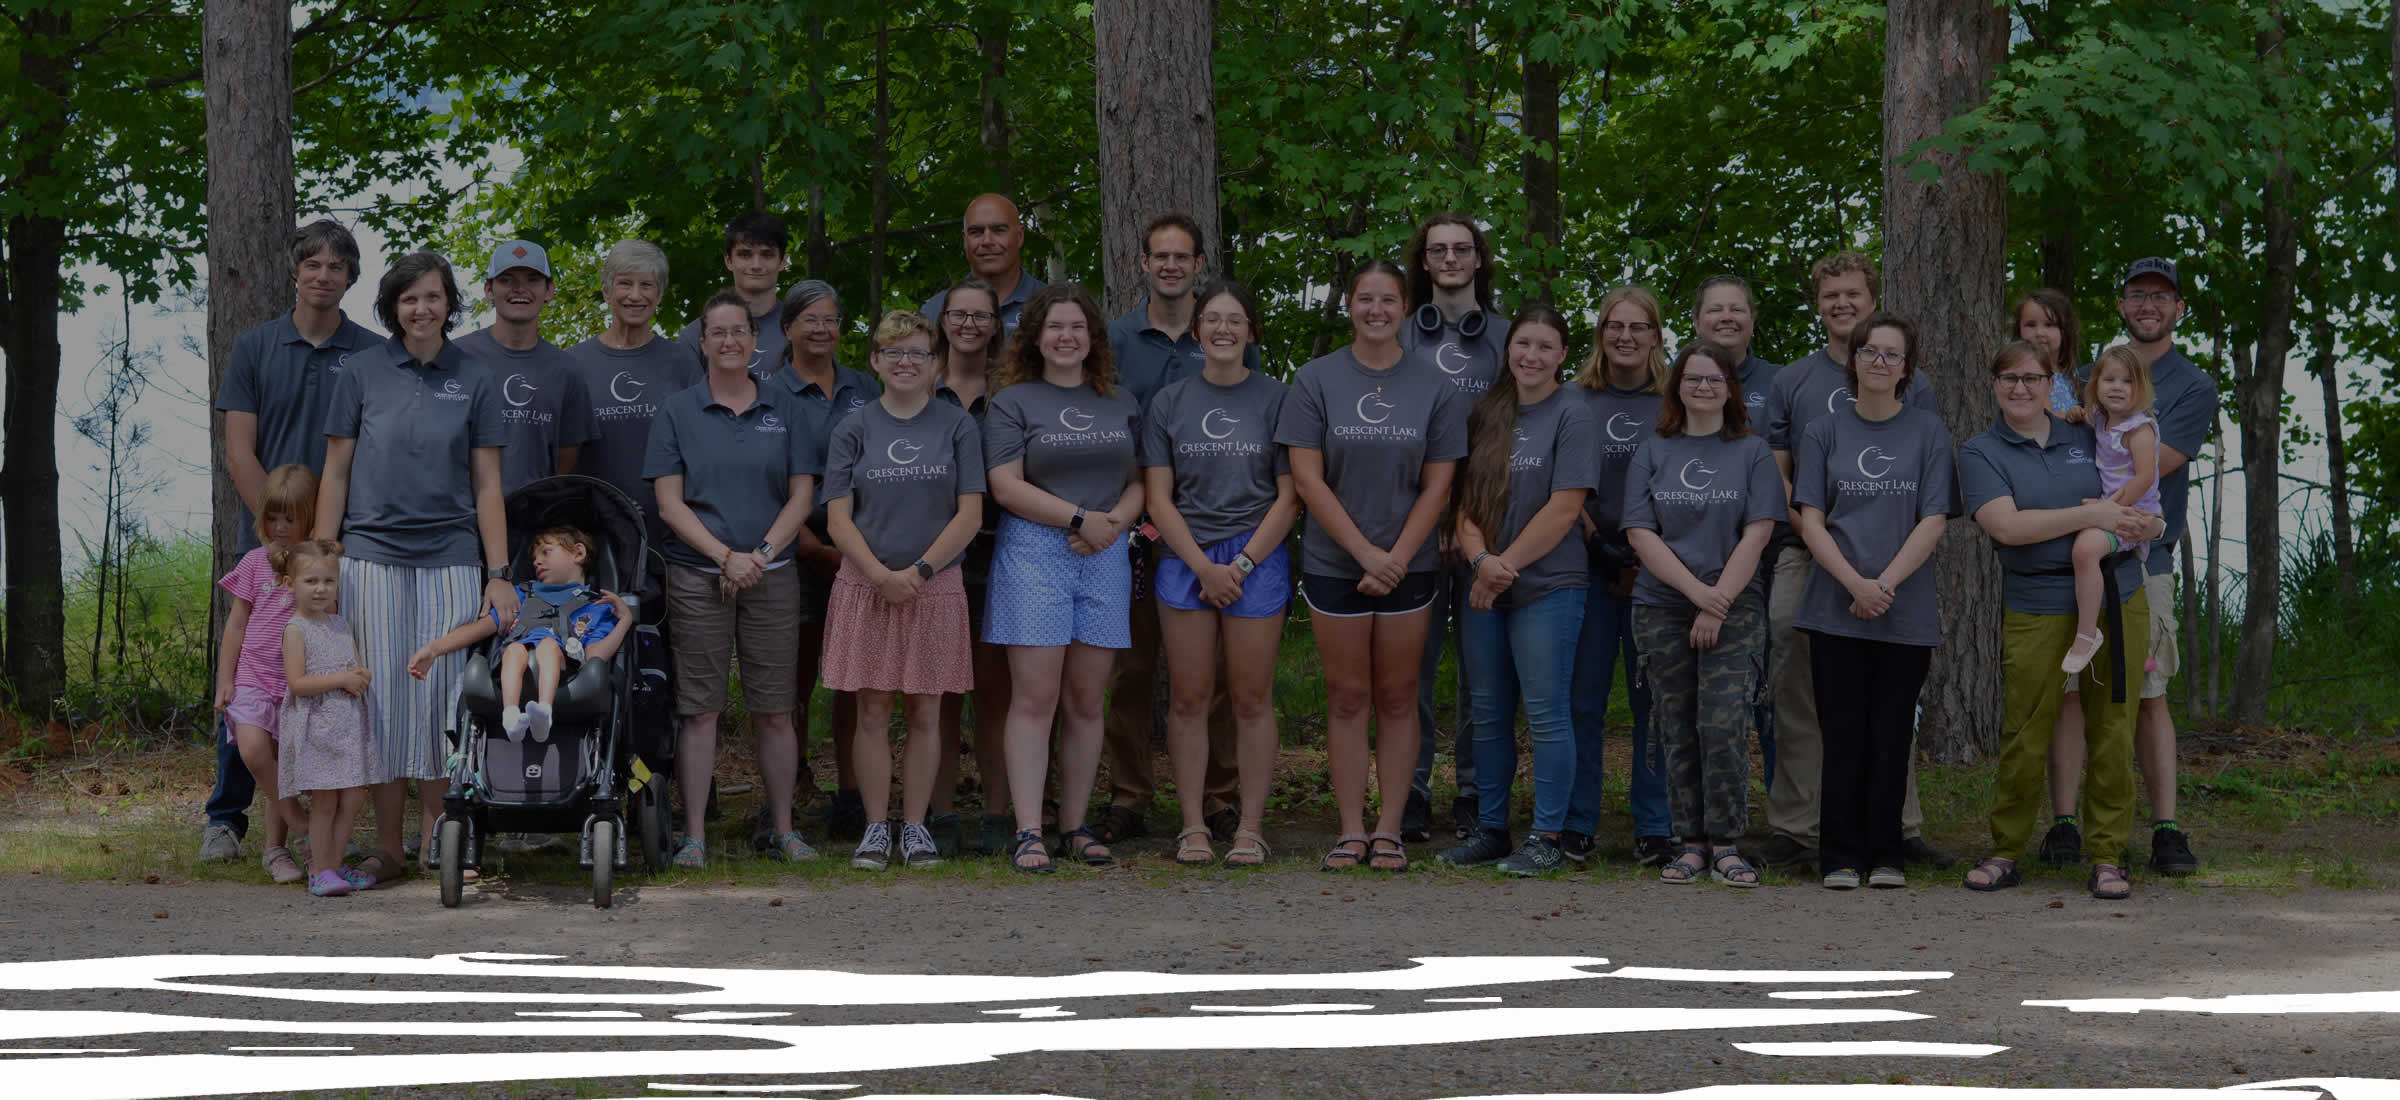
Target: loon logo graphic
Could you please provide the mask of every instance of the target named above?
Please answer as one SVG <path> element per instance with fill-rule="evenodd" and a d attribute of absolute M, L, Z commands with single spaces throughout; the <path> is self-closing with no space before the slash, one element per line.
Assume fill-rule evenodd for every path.
<path fill-rule="evenodd" d="M 1638 419 L 1626 413 L 1615 413 L 1610 417 L 1605 427 L 1607 434 L 1612 441 L 1625 442 L 1633 440 L 1638 433 L 1640 425 Z M 1624 430 L 1620 434 L 1619 423 L 1623 422 Z"/>
<path fill-rule="evenodd" d="M 2084 461 L 2086 457 L 2084 450 L 2079 447 L 2072 446 L 2068 448 L 2069 461 L 2079 463 Z"/>
<path fill-rule="evenodd" d="M 1361 396 L 1355 406 L 1355 410 L 1360 420 L 1369 424 L 1382 424 L 1396 407 L 1377 390 Z M 1375 410 L 1372 415 L 1369 411 L 1370 407 Z"/>
<path fill-rule="evenodd" d="M 611 397 L 621 404 L 629 404 L 639 399 L 647 383 L 634 378 L 630 372 L 621 371 L 613 376 L 608 388 Z M 630 384 L 632 392 L 628 395 L 623 388 Z"/>
<path fill-rule="evenodd" d="M 1462 373 L 1472 364 L 1472 357 L 1456 342 L 1445 342 L 1436 349 L 1435 358 L 1438 367 L 1445 373 L 1455 375 Z"/>
<path fill-rule="evenodd" d="M 1894 459 L 1878 446 L 1868 446 L 1858 453 L 1856 463 L 1860 473 L 1869 479 L 1880 480 L 1887 476 Z M 1870 469 L 1870 463 L 1878 464 L 1876 468 Z"/>
<path fill-rule="evenodd" d="M 538 389 L 521 374 L 512 374 L 503 382 L 503 395 L 507 403 L 513 407 L 524 407 L 529 404 L 532 396 Z M 520 387 L 523 397 L 519 397 Z"/>
<path fill-rule="evenodd" d="M 452 379 L 444 382 L 442 389 L 444 393 L 453 395 L 461 393 L 461 386 L 458 380 Z"/>
<path fill-rule="evenodd" d="M 921 456 L 922 447 L 902 437 L 893 441 L 887 447 L 887 458 L 894 463 L 902 466 L 913 465 Z"/>
<path fill-rule="evenodd" d="M 1228 415 L 1220 408 L 1213 408 L 1201 417 L 1200 427 L 1210 439 L 1222 440 L 1230 436 L 1241 421 Z M 1211 425 L 1215 423 L 1221 423 L 1225 426 L 1221 432 Z"/>
<path fill-rule="evenodd" d="M 1701 459 L 1693 459 L 1686 462 L 1679 472 L 1679 479 L 1685 488 L 1695 491 L 1706 490 L 1713 482 L 1714 476 L 1719 472 L 1715 469 L 1707 467 Z M 1701 479 L 1696 485 L 1693 479 L 1696 466 Z"/>
<path fill-rule="evenodd" d="M 1829 393 L 1826 404 L 1826 411 L 1830 413 L 1838 411 L 1840 402 L 1847 401 L 1855 405 L 1856 398 L 1846 386 L 1839 386 Z"/>
<path fill-rule="evenodd" d="M 763 431 L 774 432 L 783 430 L 783 422 L 772 413 L 768 413 L 761 416 L 760 426 Z"/>
<path fill-rule="evenodd" d="M 1511 459 L 1517 458 L 1522 452 L 1525 445 L 1531 441 L 1521 426 L 1514 429 L 1511 451 Z"/>
<path fill-rule="evenodd" d="M 1061 410 L 1058 416 L 1059 421 L 1068 431 L 1081 432 L 1090 430 L 1097 421 L 1093 415 L 1084 412 L 1076 407 L 1070 406 Z"/>

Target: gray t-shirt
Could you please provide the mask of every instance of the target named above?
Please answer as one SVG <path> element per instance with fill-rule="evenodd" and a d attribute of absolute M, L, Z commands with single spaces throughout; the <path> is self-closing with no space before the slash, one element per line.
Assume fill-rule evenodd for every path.
<path fill-rule="evenodd" d="M 503 445 L 497 390 L 491 371 L 447 341 L 430 364 L 418 363 L 396 338 L 352 357 L 348 368 L 336 377 L 326 412 L 325 435 L 356 440 L 340 536 L 347 555 L 371 562 L 417 567 L 483 565 L 472 473 L 472 450 Z"/>
<path fill-rule="evenodd" d="M 1971 516 L 1991 502 L 2007 496 L 2019 511 L 2067 509 L 2102 495 L 2094 432 L 2088 425 L 2072 424 L 2052 416 L 2046 443 L 2036 443 L 1997 419 L 1992 428 L 1959 447 L 1956 473 L 1966 515 Z M 2003 569 L 2003 598 L 2008 611 L 2033 615 L 2076 614 L 2072 546 L 2076 531 L 2043 542 L 2014 547 L 1994 542 L 1996 555 Z M 2129 554 L 2116 570 L 2121 595 L 2128 597 L 2144 580 L 2140 560 Z"/>
<path fill-rule="evenodd" d="M 980 429 L 973 417 L 953 403 L 930 399 L 913 417 L 901 420 L 876 400 L 840 422 L 832 434 L 821 500 L 852 497 L 852 519 L 879 562 L 889 569 L 907 568 L 926 553 L 957 513 L 959 495 L 986 491 Z M 965 555 L 963 545 L 960 554 L 935 566 L 946 569 Z"/>
<path fill-rule="evenodd" d="M 1116 380 L 1134 395 L 1137 405 L 1147 411 L 1157 394 L 1170 385 L 1196 375 L 1204 368 L 1204 353 L 1196 337 L 1196 315 L 1192 329 L 1173 339 L 1149 323 L 1147 297 L 1108 325 L 1108 335 Z M 1254 371 L 1260 368 L 1260 352 L 1257 343 L 1245 345 L 1243 364 Z"/>
<path fill-rule="evenodd" d="M 218 411 L 253 413 L 256 419 L 255 454 L 265 472 L 286 464 L 300 464 L 321 475 L 326 447 L 326 409 L 336 380 L 355 356 L 382 343 L 382 339 L 344 316 L 323 345 L 310 345 L 299 333 L 289 313 L 238 335 L 214 403 Z M 254 515 L 237 497 L 239 521 L 237 554 L 258 547 Z"/>
<path fill-rule="evenodd" d="M 1461 401 L 1456 405 L 1462 418 L 1505 371 L 1509 319 L 1495 312 L 1482 312 L 1483 325 L 1475 338 L 1463 335 L 1461 322 L 1445 319 L 1431 332 L 1419 326 L 1414 313 L 1403 319 L 1399 331 L 1400 345 L 1435 366 L 1460 392 Z"/>
<path fill-rule="evenodd" d="M 1848 389 L 1844 369 L 1821 348 L 1809 356 L 1777 370 L 1766 405 L 1764 426 L 1754 422 L 1752 428 L 1762 433 L 1773 450 L 1791 451 L 1807 426 L 1817 418 L 1854 403 L 1855 399 Z M 1914 363 L 1902 401 L 1904 406 L 1940 413 L 1930 373 Z"/>
<path fill-rule="evenodd" d="M 750 372 L 755 375 L 767 373 L 784 361 L 788 340 L 779 324 L 782 304 L 780 295 L 764 314 L 753 315 L 750 320 L 757 346 L 749 364 Z M 675 341 L 689 351 L 704 372 L 707 361 L 704 334 L 704 318 L 696 318 L 679 331 Z"/>
<path fill-rule="evenodd" d="M 990 399 L 984 426 L 984 458 L 989 469 L 1023 458 L 1023 477 L 1029 484 L 1087 511 L 1114 508 L 1134 471 L 1140 414 L 1130 395 L 1119 386 L 1107 397 L 1100 397 L 1088 383 L 1068 389 L 1037 379 L 1005 387 Z"/>
<path fill-rule="evenodd" d="M 557 452 L 563 447 L 584 447 L 600 438 L 584 382 L 568 353 L 543 339 L 533 348 L 521 351 L 500 345 L 489 328 L 462 336 L 455 343 L 463 353 L 484 363 L 498 381 L 501 400 L 500 417 L 505 440 L 502 453 L 502 485 L 505 493 L 556 473 Z"/>
<path fill-rule="evenodd" d="M 1595 489 L 1599 476 L 1598 441 L 1589 404 L 1579 393 L 1580 387 L 1562 387 L 1547 398 L 1532 406 L 1520 405 L 1510 461 L 1509 494 L 1501 531 L 1487 533 L 1487 545 L 1496 551 L 1511 546 L 1555 491 Z M 1554 591 L 1588 587 L 1588 555 L 1576 530 L 1570 529 L 1540 558 L 1522 568 L 1504 596 L 1506 606 L 1523 607 Z"/>
<path fill-rule="evenodd" d="M 1583 396 L 1595 435 L 1597 471 L 1596 490 L 1587 501 L 1586 514 L 1591 517 L 1599 540 L 1621 545 L 1627 470 L 1634 454 L 1644 440 L 1656 437 L 1656 422 L 1661 403 L 1660 395 L 1650 390 L 1631 390 L 1608 386 L 1596 390 L 1577 385 L 1574 389 Z"/>
<path fill-rule="evenodd" d="M 1388 548 L 1396 543 L 1418 498 L 1425 464 L 1455 461 L 1467 455 L 1464 400 L 1448 376 L 1410 355 L 1383 372 L 1367 369 L 1348 346 L 1304 365 L 1295 377 L 1274 437 L 1277 444 L 1322 451 L 1326 483 L 1360 532 L 1376 547 Z M 1303 572 L 1350 580 L 1364 575 L 1359 563 L 1324 530 L 1312 513 L 1303 532 Z M 1410 562 L 1408 572 L 1432 571 L 1437 566 L 1437 541 L 1429 535 Z"/>
<path fill-rule="evenodd" d="M 1202 548 L 1256 530 L 1277 497 L 1277 476 L 1289 472 L 1288 451 L 1275 443 L 1275 431 L 1289 387 L 1254 369 L 1233 386 L 1219 386 L 1198 375 L 1170 384 L 1160 391 L 1144 416 L 1139 459 L 1143 467 L 1170 467 L 1174 472 L 1173 504 Z"/>
<path fill-rule="evenodd" d="M 665 399 L 655 420 L 642 470 L 645 479 L 682 475 L 682 498 L 710 535 L 739 553 L 759 547 L 790 496 L 790 478 L 799 474 L 820 475 L 823 469 L 788 396 L 769 385 L 757 385 L 757 398 L 739 414 L 716 401 L 705 381 Z M 677 564 L 713 570 L 719 565 L 669 531 L 661 552 Z M 788 558 L 793 548 L 786 545 L 777 560 Z"/>
<path fill-rule="evenodd" d="M 1793 503 L 1823 510 L 1828 531 L 1845 560 L 1861 574 L 1873 579 L 1889 565 L 1918 523 L 1926 517 L 1953 515 L 1955 461 L 1950 436 L 1938 413 L 1908 407 L 1879 424 L 1846 407 L 1838 413 L 1816 419 L 1802 435 L 1793 453 Z M 1941 634 L 1934 569 L 1930 560 L 1899 585 L 1887 613 L 1870 621 L 1851 614 L 1849 593 L 1819 564 L 1810 571 L 1795 622 L 1799 628 L 1865 640 L 1930 647 L 1940 644 Z"/>
<path fill-rule="evenodd" d="M 598 438 L 578 455 L 578 473 L 604 480 L 627 494 L 643 509 L 649 521 L 651 546 L 662 545 L 667 533 L 658 516 L 652 486 L 643 474 L 654 423 L 667 398 L 702 382 L 702 371 L 681 347 L 656 335 L 639 347 L 628 350 L 612 349 L 595 336 L 568 349 L 591 404 Z"/>
<path fill-rule="evenodd" d="M 1753 354 L 1746 357 L 1736 370 L 1736 377 L 1744 396 L 1743 402 L 1751 430 L 1763 435 L 1768 397 L 1774 380 L 1782 369 L 1780 365 L 1766 361 Z"/>
<path fill-rule="evenodd" d="M 1764 440 L 1752 433 L 1728 442 L 1714 435 L 1664 438 L 1652 434 L 1642 443 L 1628 467 L 1623 527 L 1654 530 L 1676 556 L 1702 583 L 1715 584 L 1749 522 L 1774 519 L 1787 512 L 1780 473 Z M 1692 603 L 1645 567 L 1639 571 L 1634 590 L 1635 603 L 1689 610 Z M 1753 574 L 1747 591 L 1762 592 L 1768 571 L 1763 562 Z"/>

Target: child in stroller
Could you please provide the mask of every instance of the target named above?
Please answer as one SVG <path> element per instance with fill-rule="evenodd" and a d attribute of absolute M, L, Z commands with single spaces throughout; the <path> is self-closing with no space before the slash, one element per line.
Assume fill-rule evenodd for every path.
<path fill-rule="evenodd" d="M 503 636 L 500 672 L 503 730 L 512 741 L 547 742 L 559 682 L 584 660 L 608 661 L 631 632 L 633 617 L 619 597 L 586 584 L 586 568 L 597 552 L 591 536 L 576 528 L 563 526 L 547 529 L 535 538 L 530 555 L 536 582 L 518 586 L 521 614 Z M 467 622 L 418 650 L 409 660 L 409 672 L 420 677 L 433 659 L 502 632 L 494 615 Z M 523 679 L 530 664 L 537 677 L 535 702 L 523 704 Z"/>

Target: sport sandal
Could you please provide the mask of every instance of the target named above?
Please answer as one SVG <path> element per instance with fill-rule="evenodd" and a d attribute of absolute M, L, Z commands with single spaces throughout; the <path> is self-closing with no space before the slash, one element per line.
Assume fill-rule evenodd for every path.
<path fill-rule="evenodd" d="M 1115 861 L 1113 855 L 1104 843 L 1098 840 L 1088 825 L 1061 833 L 1058 850 L 1060 855 L 1069 856 L 1088 866 L 1098 867 L 1112 865 Z"/>
<path fill-rule="evenodd" d="M 1368 852 L 1369 838 L 1362 834 L 1345 834 L 1335 842 L 1323 857 L 1320 869 L 1329 872 L 1340 872 L 1356 869 L 1364 863 Z"/>
<path fill-rule="evenodd" d="M 1211 830 L 1204 826 L 1182 830 L 1178 835 L 1174 858 L 1176 863 L 1187 866 L 1203 866 L 1215 862 L 1215 854 L 1210 844 Z"/>
<path fill-rule="evenodd" d="M 1036 830 L 1020 830 L 1014 836 L 1010 852 L 1011 868 L 1019 872 L 1033 874 L 1047 874 L 1054 870 L 1055 864 L 1045 846 L 1041 832 Z M 1029 861 L 1037 859 L 1041 862 L 1035 863 Z"/>

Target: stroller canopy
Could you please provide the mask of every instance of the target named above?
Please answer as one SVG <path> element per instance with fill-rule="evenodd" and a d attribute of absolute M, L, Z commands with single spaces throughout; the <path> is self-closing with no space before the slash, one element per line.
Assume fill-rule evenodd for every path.
<path fill-rule="evenodd" d="M 605 548 L 609 576 L 596 572 L 588 579 L 596 587 L 617 591 L 630 591 L 640 583 L 646 546 L 645 522 L 640 508 L 629 496 L 607 482 L 586 475 L 554 475 L 526 484 L 507 496 L 506 509 L 512 578 L 521 579 L 532 538 L 551 527 L 570 526 L 585 531 Z"/>

